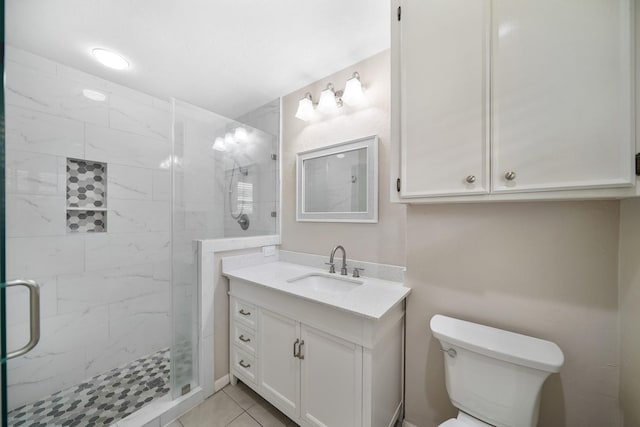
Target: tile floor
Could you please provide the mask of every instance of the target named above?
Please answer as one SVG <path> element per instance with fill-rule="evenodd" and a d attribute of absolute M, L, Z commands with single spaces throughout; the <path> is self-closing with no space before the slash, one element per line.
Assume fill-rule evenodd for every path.
<path fill-rule="evenodd" d="M 273 427 L 288 427 L 297 425 L 247 386 L 239 382 L 235 386 L 229 385 L 209 398 L 201 404 L 167 426 L 169 427 Z"/>

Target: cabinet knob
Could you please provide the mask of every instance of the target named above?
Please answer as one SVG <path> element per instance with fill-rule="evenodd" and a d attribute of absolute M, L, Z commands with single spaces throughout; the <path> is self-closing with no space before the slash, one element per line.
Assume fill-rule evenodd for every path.
<path fill-rule="evenodd" d="M 516 177 L 516 173 L 514 171 L 510 171 L 506 173 L 505 174 L 505 179 L 508 181 L 513 181 Z"/>
<path fill-rule="evenodd" d="M 475 175 L 468 175 L 465 180 L 468 184 L 472 184 L 475 183 L 476 179 Z"/>

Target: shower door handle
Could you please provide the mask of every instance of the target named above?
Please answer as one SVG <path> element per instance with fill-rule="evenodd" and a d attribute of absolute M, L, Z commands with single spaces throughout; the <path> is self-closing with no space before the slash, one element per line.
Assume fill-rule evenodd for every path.
<path fill-rule="evenodd" d="M 29 291 L 30 307 L 30 338 L 28 343 L 20 349 L 7 354 L 7 360 L 26 354 L 38 344 L 40 337 L 40 291 L 39 286 L 35 281 L 29 280 L 15 280 L 10 282 L 6 283 L 6 287 L 23 286 L 27 287 Z"/>

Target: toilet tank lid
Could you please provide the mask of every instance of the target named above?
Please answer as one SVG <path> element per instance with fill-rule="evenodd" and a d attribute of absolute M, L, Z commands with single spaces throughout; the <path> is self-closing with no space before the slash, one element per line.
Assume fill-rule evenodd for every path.
<path fill-rule="evenodd" d="M 438 339 L 484 355 L 516 364 L 550 372 L 559 372 L 564 362 L 564 356 L 560 348 L 553 342 L 495 328 L 441 315 L 434 315 L 429 323 L 433 334 Z"/>

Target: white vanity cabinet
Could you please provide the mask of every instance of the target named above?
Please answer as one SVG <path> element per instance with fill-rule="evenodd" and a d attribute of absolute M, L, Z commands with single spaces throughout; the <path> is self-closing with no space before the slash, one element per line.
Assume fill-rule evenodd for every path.
<path fill-rule="evenodd" d="M 373 319 L 230 276 L 231 377 L 240 379 L 297 423 L 304 426 L 369 427 L 388 427 L 400 415 L 402 399 L 404 309 L 401 300 L 378 319 Z M 239 338 L 247 324 L 247 317 L 253 318 L 253 329 L 256 339 L 255 351 L 251 353 Z M 252 307 L 250 316 L 239 312 L 247 307 Z"/>
<path fill-rule="evenodd" d="M 631 191 L 636 182 L 634 162 L 635 150 L 632 79 L 632 0 L 568 0 L 560 2 L 553 0 L 399 0 L 401 15 L 396 33 L 400 75 L 400 198 L 410 203 L 419 199 L 469 196 L 478 200 L 520 198 L 544 198 L 544 192 L 561 192 L 566 198 L 621 194 L 614 191 Z"/>

